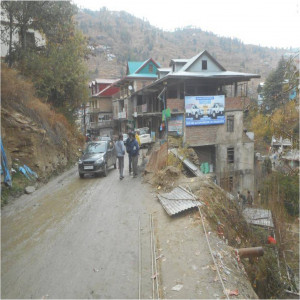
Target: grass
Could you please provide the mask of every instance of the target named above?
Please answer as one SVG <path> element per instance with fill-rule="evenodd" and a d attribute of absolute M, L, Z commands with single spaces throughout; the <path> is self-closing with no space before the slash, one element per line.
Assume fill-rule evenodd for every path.
<path fill-rule="evenodd" d="M 25 187 L 30 185 L 34 185 L 36 180 L 32 181 L 31 181 L 24 176 L 24 175 L 19 172 L 18 172 L 12 175 L 12 186 L 10 187 L 4 184 L 2 185 L 1 190 L 1 207 L 5 206 L 8 202 L 10 199 L 21 196 L 24 192 Z"/>

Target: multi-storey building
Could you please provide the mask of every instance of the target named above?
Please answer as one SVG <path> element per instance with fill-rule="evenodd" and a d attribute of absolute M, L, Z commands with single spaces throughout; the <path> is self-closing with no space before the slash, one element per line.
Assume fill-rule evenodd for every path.
<path fill-rule="evenodd" d="M 149 127 L 153 135 L 161 137 L 167 129 L 167 133 L 182 136 L 184 143 L 195 149 L 201 162 L 209 164 L 210 170 L 215 174 L 217 182 L 231 191 L 254 190 L 254 177 L 253 173 L 254 163 L 254 143 L 245 133 L 243 121 L 244 114 L 247 110 L 250 100 L 247 96 L 248 87 L 247 82 L 254 78 L 261 78 L 256 74 L 243 73 L 228 71 L 213 58 L 206 50 L 189 59 L 172 59 L 168 68 L 158 69 L 158 79 L 154 82 L 137 91 L 133 91 L 127 101 L 131 102 L 137 127 Z M 167 122 L 163 120 L 162 111 L 166 109 L 171 115 Z"/>
<path fill-rule="evenodd" d="M 157 78 L 157 69 L 159 68 L 159 64 L 155 62 L 152 58 L 151 58 L 143 62 L 128 61 L 127 66 L 126 76 L 115 83 L 114 82 L 114 86 L 121 88 L 119 92 L 113 96 L 113 118 L 115 122 L 115 132 L 126 132 L 130 129 L 136 128 L 136 117 L 138 113 L 146 110 L 145 106 L 143 106 L 141 99 L 137 98 L 136 102 L 131 102 L 131 95 L 142 89 L 144 87 L 154 82 Z"/>
<path fill-rule="evenodd" d="M 112 84 L 118 80 L 114 79 L 96 79 L 89 84 L 91 93 L 87 107 L 86 112 L 88 121 L 87 122 L 87 132 L 91 134 L 91 135 L 100 136 L 108 135 L 111 136 L 113 132 L 113 122 L 112 99 L 113 95 L 119 92 L 119 88 Z"/>

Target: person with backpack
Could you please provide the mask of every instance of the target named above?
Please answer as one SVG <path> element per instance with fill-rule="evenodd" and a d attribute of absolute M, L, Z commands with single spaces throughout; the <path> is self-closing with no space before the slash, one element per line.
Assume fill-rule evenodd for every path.
<path fill-rule="evenodd" d="M 130 153 L 130 148 L 131 136 L 131 132 L 128 132 L 128 137 L 125 142 L 124 144 L 126 148 L 126 152 L 128 153 L 129 165 L 129 174 L 131 174 L 132 170 L 132 161 Z"/>
<path fill-rule="evenodd" d="M 137 176 L 138 159 L 139 153 L 139 145 L 135 137 L 135 134 L 133 133 L 131 133 L 130 149 L 130 153 L 132 161 L 133 177 L 134 178 L 138 177 Z"/>
<path fill-rule="evenodd" d="M 125 148 L 123 140 L 123 136 L 124 135 L 120 134 L 118 139 L 115 144 L 117 158 L 118 160 L 119 169 L 120 179 L 121 181 L 124 177 L 123 175 L 124 167 L 124 162 Z"/>

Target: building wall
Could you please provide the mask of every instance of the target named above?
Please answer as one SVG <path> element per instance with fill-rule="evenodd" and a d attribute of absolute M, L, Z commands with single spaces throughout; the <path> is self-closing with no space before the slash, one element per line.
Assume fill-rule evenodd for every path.
<path fill-rule="evenodd" d="M 197 126 L 187 127 L 185 128 L 186 136 L 186 143 L 201 150 L 201 146 L 216 145 L 216 160 L 215 171 L 218 183 L 220 183 L 223 178 L 233 177 L 233 192 L 249 190 L 253 192 L 254 186 L 254 143 L 248 139 L 244 140 L 243 133 L 243 111 L 227 111 L 225 113 L 226 121 L 224 125 L 217 125 Z M 227 132 L 227 116 L 234 116 L 234 132 Z M 227 148 L 234 148 L 234 163 L 230 164 L 227 161 Z M 205 155 L 205 151 L 201 154 Z"/>
<path fill-rule="evenodd" d="M 186 136 L 186 141 L 189 145 L 194 147 L 199 146 L 210 145 L 224 143 L 230 143 L 230 142 L 234 143 L 242 141 L 243 128 L 243 111 L 228 111 L 224 113 L 226 119 L 225 124 L 221 125 L 212 125 L 194 126 L 190 126 L 185 128 Z M 232 115 L 234 116 L 234 132 L 227 132 L 227 117 Z"/>
<path fill-rule="evenodd" d="M 179 99 L 178 98 L 174 99 L 167 99 L 167 108 L 170 108 L 171 112 L 174 111 L 179 111 L 181 112 L 185 110 L 185 101 L 183 99 Z"/>
<path fill-rule="evenodd" d="M 204 55 L 200 57 L 202 58 L 198 60 L 187 70 L 190 72 L 217 72 L 222 70 L 206 55 Z M 207 62 L 207 70 L 202 70 L 202 60 L 206 60 Z"/>

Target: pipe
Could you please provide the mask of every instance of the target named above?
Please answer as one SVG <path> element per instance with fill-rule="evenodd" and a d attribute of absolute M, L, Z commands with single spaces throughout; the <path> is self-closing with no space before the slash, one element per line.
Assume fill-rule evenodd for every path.
<path fill-rule="evenodd" d="M 253 247 L 251 248 L 245 248 L 235 249 L 235 253 L 241 258 L 243 258 L 256 257 L 263 256 L 264 252 L 264 249 L 261 247 Z"/>

